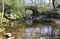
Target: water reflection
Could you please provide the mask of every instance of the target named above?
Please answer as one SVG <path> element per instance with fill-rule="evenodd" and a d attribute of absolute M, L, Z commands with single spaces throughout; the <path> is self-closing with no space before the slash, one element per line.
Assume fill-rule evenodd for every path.
<path fill-rule="evenodd" d="M 46 39 L 46 38 L 49 38 L 49 39 L 55 39 L 55 38 L 50 38 L 50 37 L 53 37 L 51 35 L 54 35 L 54 37 L 58 36 L 59 35 L 59 29 L 57 29 L 56 28 L 53 30 L 53 27 L 52 26 L 43 26 L 43 27 L 37 27 L 35 28 L 33 27 L 31 28 L 30 27 L 25 29 L 25 35 L 24 36 L 26 39 L 32 39 L 33 38 L 34 39 L 34 38 L 37 38 L 40 39 L 40 38 L 42 39 L 45 38 Z M 53 34 L 52 31 L 53 31 Z M 42 37 L 42 38 L 41 37 Z"/>
<path fill-rule="evenodd" d="M 30 37 L 33 30 L 34 29 L 28 28 L 26 30 L 25 28 L 26 37 Z"/>
<path fill-rule="evenodd" d="M 58 30 L 59 26 L 57 27 L 56 25 L 52 25 L 52 26 L 48 24 L 49 25 L 45 24 L 41 25 L 43 24 L 41 24 L 29 26 L 21 25 L 23 24 L 19 25 L 18 23 L 18 26 L 12 27 L 11 28 L 8 24 L 6 27 L 3 28 L 7 29 L 4 31 L 9 32 L 10 32 L 14 35 L 13 36 L 17 37 L 14 39 L 60 39 L 59 33 L 60 35 L 60 31 L 59 28 Z M 53 26 L 54 26 L 54 27 L 53 28 Z"/>
<path fill-rule="evenodd" d="M 59 29 L 56 29 L 55 27 L 54 34 L 56 36 L 60 35 L 59 34 Z"/>

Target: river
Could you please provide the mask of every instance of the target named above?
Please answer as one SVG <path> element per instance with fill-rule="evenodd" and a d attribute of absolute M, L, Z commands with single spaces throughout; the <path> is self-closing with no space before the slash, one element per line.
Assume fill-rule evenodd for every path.
<path fill-rule="evenodd" d="M 56 23 L 41 23 L 34 25 L 28 26 L 22 23 L 15 24 L 11 26 L 12 22 L 11 24 L 7 23 L 9 24 L 1 24 L 1 27 L 6 29 L 5 30 L 4 32 L 7 33 L 8 32 L 13 34 L 11 35 L 16 37 L 13 39 L 60 39 L 59 35 L 60 37 L 60 25 L 59 25 Z"/>

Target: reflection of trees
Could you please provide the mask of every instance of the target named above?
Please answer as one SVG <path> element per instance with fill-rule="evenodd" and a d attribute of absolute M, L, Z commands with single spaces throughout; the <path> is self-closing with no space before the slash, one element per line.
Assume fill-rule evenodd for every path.
<path fill-rule="evenodd" d="M 54 39 L 55 35 L 56 32 L 54 32 L 58 29 L 59 29 L 57 24 L 55 23 L 51 23 L 51 24 L 53 28 L 51 34 L 52 39 Z M 58 37 L 60 32 L 58 30 L 58 35 L 57 35 Z"/>
<path fill-rule="evenodd" d="M 35 36 L 37 38 L 39 38 L 39 36 L 45 36 L 50 37 L 48 36 L 52 34 L 53 35 L 55 35 L 53 36 L 49 36 L 51 37 L 54 39 L 54 38 L 56 33 L 58 36 L 59 30 L 60 29 L 54 28 L 54 30 L 53 30 L 53 26 L 41 26 L 43 27 L 38 28 L 40 27 L 32 28 L 26 28 L 25 31 L 24 37 L 29 38 L 29 37 L 32 38 Z M 54 33 L 50 33 L 53 31 Z"/>

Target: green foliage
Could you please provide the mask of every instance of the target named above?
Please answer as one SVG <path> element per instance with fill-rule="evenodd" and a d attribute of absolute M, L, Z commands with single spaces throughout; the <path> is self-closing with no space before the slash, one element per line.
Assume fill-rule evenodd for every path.
<path fill-rule="evenodd" d="M 5 8 L 7 8 L 7 11 L 11 11 L 9 10 L 11 8 L 11 10 L 14 13 L 13 15 L 15 18 L 23 17 L 23 16 L 26 16 L 26 14 L 25 14 L 25 8 L 26 8 L 26 6 L 29 6 L 20 0 L 4 0 L 5 1 L 5 4 L 7 4 L 7 5 L 5 5 Z M 47 7 L 50 7 L 50 5 L 47 5 L 47 7 L 44 7 L 44 6 L 37 6 L 37 10 L 39 11 L 38 13 L 41 12 L 48 10 Z M 41 4 L 44 4 L 41 2 Z M 7 6 L 7 5 L 9 5 Z M 8 13 L 6 12 L 6 13 Z M 42 0 L 41 0 L 42 1 Z M 29 14 L 29 13 L 28 14 Z M 1 15 L 1 14 L 0 14 Z"/>

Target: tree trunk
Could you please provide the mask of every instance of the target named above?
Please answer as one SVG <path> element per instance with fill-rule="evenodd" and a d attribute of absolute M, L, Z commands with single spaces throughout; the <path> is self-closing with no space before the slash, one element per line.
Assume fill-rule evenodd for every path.
<path fill-rule="evenodd" d="M 55 0 L 52 0 L 53 9 L 56 10 L 55 7 L 55 3 L 54 5 Z"/>
<path fill-rule="evenodd" d="M 49 7 L 50 5 L 51 0 L 49 0 Z"/>
<path fill-rule="evenodd" d="M 4 0 L 2 0 L 2 8 L 3 6 L 2 11 L 1 23 L 2 23 L 2 21 L 4 13 Z"/>
<path fill-rule="evenodd" d="M 44 1 L 44 9 L 45 7 L 45 0 Z"/>

